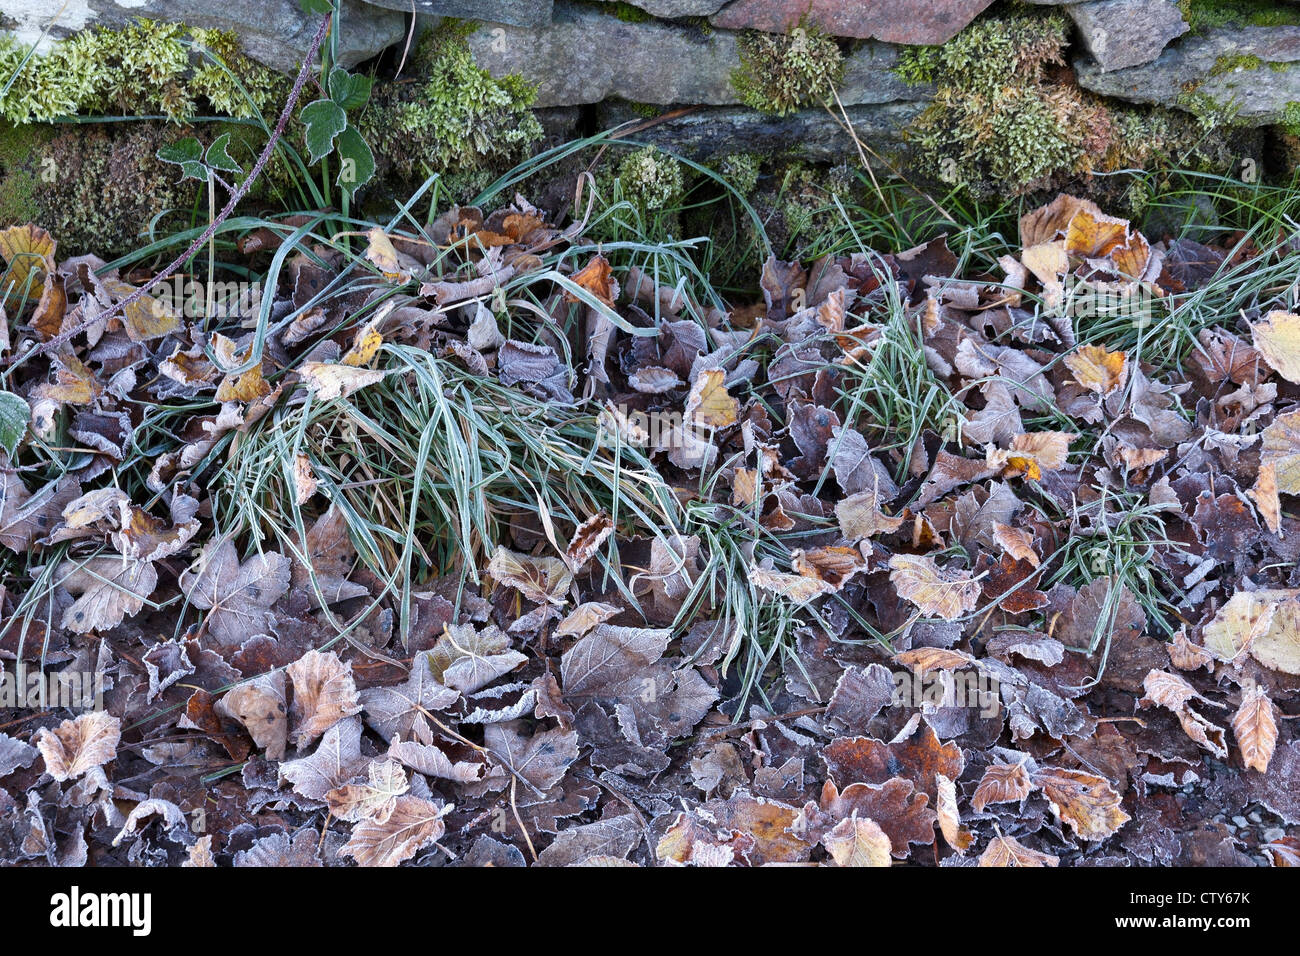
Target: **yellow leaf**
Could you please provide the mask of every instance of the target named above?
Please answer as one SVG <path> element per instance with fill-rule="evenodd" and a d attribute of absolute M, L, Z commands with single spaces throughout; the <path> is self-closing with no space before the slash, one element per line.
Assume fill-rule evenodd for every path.
<path fill-rule="evenodd" d="M 836 590 L 833 586 L 819 579 L 799 574 L 791 574 L 767 569 L 754 564 L 749 568 L 749 580 L 757 587 L 773 593 L 799 604 L 804 604 L 819 596 Z"/>
<path fill-rule="evenodd" d="M 45 229 L 28 224 L 0 230 L 0 254 L 10 266 L 4 292 L 17 296 L 26 295 L 30 298 L 36 298 L 39 275 L 53 273 L 56 243 Z"/>
<path fill-rule="evenodd" d="M 1094 258 L 1106 255 L 1117 247 L 1126 244 L 1128 237 L 1129 223 L 1125 220 L 1103 214 L 1095 207 L 1082 206 L 1072 216 L 1066 230 L 1065 250 L 1068 255 L 1084 258 Z"/>
<path fill-rule="evenodd" d="M 401 268 L 397 251 L 388 236 L 378 226 L 366 231 L 368 244 L 365 254 L 366 259 L 376 266 L 387 278 L 402 281 L 408 280 L 411 276 Z"/>
<path fill-rule="evenodd" d="M 1277 491 L 1286 494 L 1300 494 L 1300 410 L 1277 416 L 1271 424 L 1263 430 L 1261 445 L 1261 466 L 1272 465 L 1274 473 L 1273 478 Z"/>
<path fill-rule="evenodd" d="M 972 833 L 961 827 L 954 780 L 936 772 L 936 808 L 941 832 L 948 845 L 962 856 L 973 841 Z"/>
<path fill-rule="evenodd" d="M 1287 381 L 1300 384 L 1300 314 L 1272 310 L 1261 321 L 1251 325 L 1253 344 L 1270 366 Z"/>
<path fill-rule="evenodd" d="M 345 365 L 356 367 L 368 366 L 377 353 L 384 340 L 382 334 L 378 331 L 377 326 L 380 320 L 376 318 L 358 331 L 350 348 L 341 358 L 341 362 Z"/>
<path fill-rule="evenodd" d="M 974 609 L 981 589 L 980 583 L 972 579 L 969 571 L 950 572 L 939 569 L 932 557 L 896 553 L 890 560 L 890 577 L 900 596 L 913 603 L 927 616 L 953 620 Z"/>
<path fill-rule="evenodd" d="M 1104 396 L 1123 386 L 1127 377 L 1127 367 L 1126 354 L 1122 351 L 1111 352 L 1100 346 L 1085 345 L 1080 347 L 1075 353 L 1065 357 L 1064 363 L 1071 371 L 1076 381 L 1085 388 Z"/>
<path fill-rule="evenodd" d="M 305 362 L 297 370 L 308 388 L 316 392 L 321 400 L 329 400 L 347 397 L 359 389 L 380 382 L 388 374 L 383 371 L 357 368 L 339 363 L 313 362 Z"/>
<path fill-rule="evenodd" d="M 1202 635 L 1203 645 L 1217 660 L 1232 661 L 1240 654 L 1249 649 L 1258 635 L 1267 632 L 1271 624 L 1275 606 L 1274 602 L 1261 598 L 1261 592 L 1241 592 L 1233 595 L 1211 622 L 1205 625 Z"/>
<path fill-rule="evenodd" d="M 733 424 L 738 420 L 739 406 L 738 401 L 729 395 L 724 385 L 725 373 L 722 369 L 704 369 L 697 377 L 686 403 L 685 416 L 688 421 L 693 421 L 710 428 L 722 428 Z"/>
<path fill-rule="evenodd" d="M 892 847 L 888 837 L 876 822 L 870 819 L 859 819 L 855 810 L 852 815 L 842 820 L 822 837 L 822 842 L 838 867 L 888 867 L 892 865 L 891 857 Z"/>

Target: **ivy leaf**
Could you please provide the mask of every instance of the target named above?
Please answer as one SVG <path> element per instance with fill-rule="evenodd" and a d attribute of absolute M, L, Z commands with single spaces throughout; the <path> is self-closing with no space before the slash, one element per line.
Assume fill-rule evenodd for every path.
<path fill-rule="evenodd" d="M 365 105 L 369 98 L 373 84 L 373 78 L 364 75 L 352 74 L 342 67 L 335 67 L 329 75 L 328 84 L 331 100 L 346 111 L 355 110 Z"/>
<path fill-rule="evenodd" d="M 227 132 L 222 134 L 213 141 L 206 151 L 204 162 L 209 168 L 234 173 L 243 173 L 243 167 L 229 155 L 228 149 L 231 139 L 231 134 Z"/>
<path fill-rule="evenodd" d="M 159 160 L 181 166 L 183 173 L 183 179 L 188 178 L 204 181 L 208 180 L 208 171 L 203 162 L 203 147 L 195 137 L 186 137 L 159 149 L 156 154 Z"/>
<path fill-rule="evenodd" d="M 321 99 L 308 104 L 302 111 L 301 118 L 306 127 L 305 140 L 311 165 L 317 163 L 333 150 L 335 138 L 347 128 L 347 119 L 344 110 L 331 100 Z"/>
<path fill-rule="evenodd" d="M 357 189 L 373 177 L 376 167 L 373 155 L 366 141 L 354 127 L 349 126 L 338 135 L 337 148 L 341 161 L 340 171 L 336 182 L 351 198 Z"/>
<path fill-rule="evenodd" d="M 30 417 L 30 409 L 27 402 L 19 396 L 7 391 L 0 391 L 0 447 L 12 458 L 26 430 Z"/>

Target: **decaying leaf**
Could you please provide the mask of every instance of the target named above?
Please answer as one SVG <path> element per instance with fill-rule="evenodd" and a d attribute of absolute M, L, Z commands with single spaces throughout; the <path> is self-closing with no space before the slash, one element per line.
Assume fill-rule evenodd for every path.
<path fill-rule="evenodd" d="M 1007 764 L 991 764 L 986 768 L 974 794 L 971 803 L 977 812 L 982 812 L 988 804 L 995 803 L 1017 802 L 1028 796 L 1033 788 L 1024 762 Z"/>
<path fill-rule="evenodd" d="M 890 840 L 875 822 L 869 819 L 859 819 L 855 813 L 839 823 L 824 834 L 821 841 L 837 865 L 843 867 L 887 867 L 892 865 Z"/>
<path fill-rule="evenodd" d="M 1031 774 L 1032 783 L 1044 793 L 1057 817 L 1070 826 L 1081 839 L 1089 841 L 1103 840 L 1113 834 L 1131 818 L 1120 807 L 1120 796 L 1105 778 L 1081 771 L 1045 767 Z"/>
<path fill-rule="evenodd" d="M 443 816 L 452 809 L 450 805 L 439 806 L 428 800 L 409 795 L 396 797 L 391 811 L 383 820 L 365 819 L 354 827 L 348 843 L 339 851 L 339 856 L 351 856 L 360 867 L 389 867 L 396 866 L 415 855 L 418 851 L 440 839 L 445 831 Z"/>
<path fill-rule="evenodd" d="M 56 572 L 56 579 L 77 599 L 63 613 L 61 625 L 78 634 L 115 628 L 126 617 L 138 614 L 157 585 L 157 573 L 152 563 L 131 558 L 102 556 L 86 559 L 65 561 Z"/>
<path fill-rule="evenodd" d="M 1013 838 L 999 833 L 994 838 L 979 858 L 979 867 L 1056 867 L 1060 861 L 1058 857 L 1032 850 Z"/>
<path fill-rule="evenodd" d="M 573 577 L 567 565 L 559 559 L 547 557 L 537 558 L 520 554 L 499 546 L 494 551 L 486 572 L 499 583 L 517 589 L 527 599 L 536 603 L 563 605 Z"/>
<path fill-rule="evenodd" d="M 900 596 L 916 605 L 924 615 L 953 621 L 974 609 L 981 589 L 969 571 L 946 571 L 939 568 L 932 557 L 896 553 L 890 560 L 890 578 Z"/>
<path fill-rule="evenodd" d="M 217 702 L 215 707 L 218 712 L 238 721 L 246 728 L 256 744 L 264 749 L 268 760 L 282 760 L 285 754 L 288 730 L 285 671 L 277 669 L 234 687 Z"/>
<path fill-rule="evenodd" d="M 703 369 L 696 378 L 686 403 L 685 417 L 688 422 L 694 422 L 707 428 L 722 428 L 737 423 L 739 412 L 739 402 L 729 395 L 724 385 L 725 371 L 716 369 Z"/>
<path fill-rule="evenodd" d="M 344 663 L 333 651 L 323 652 L 313 649 L 287 668 L 287 673 L 292 682 L 294 693 L 291 713 L 296 727 L 294 733 L 296 746 L 300 749 L 309 744 L 340 720 L 361 711 L 361 707 L 349 664 Z"/>
<path fill-rule="evenodd" d="M 1278 727 L 1275 716 L 1275 708 L 1265 689 L 1257 684 L 1249 684 L 1242 689 L 1242 702 L 1230 721 L 1241 752 L 1244 766 L 1266 774 L 1278 740 Z"/>
<path fill-rule="evenodd" d="M 61 782 L 78 778 L 88 772 L 102 766 L 116 757 L 121 730 L 121 720 L 102 711 L 91 711 L 70 720 L 65 720 L 53 729 L 43 728 L 35 735 L 33 742 L 43 756 L 46 772 L 56 780 Z"/>
<path fill-rule="evenodd" d="M 1085 345 L 1064 359 L 1064 363 L 1070 370 L 1076 381 L 1084 388 L 1103 396 L 1123 387 L 1127 378 L 1127 355 L 1122 351 L 1111 352 L 1101 346 Z"/>
<path fill-rule="evenodd" d="M 194 565 L 180 576 L 180 585 L 190 602 L 198 608 L 209 610 L 206 627 L 222 642 L 239 645 L 249 637 L 270 632 L 271 606 L 288 590 L 291 572 L 289 560 L 279 553 L 271 552 L 251 556 L 241 564 L 233 540 L 214 538 L 203 549 Z"/>

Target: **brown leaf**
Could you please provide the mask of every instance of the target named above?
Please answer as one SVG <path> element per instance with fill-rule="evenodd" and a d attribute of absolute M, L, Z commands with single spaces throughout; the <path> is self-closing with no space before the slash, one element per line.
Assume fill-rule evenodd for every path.
<path fill-rule="evenodd" d="M 77 599 L 63 613 L 61 625 L 75 633 L 107 630 L 117 626 L 125 617 L 138 615 L 157 583 L 157 572 L 150 562 L 120 557 L 102 556 L 63 562 L 55 572 L 55 579 Z"/>
<path fill-rule="evenodd" d="M 921 726 L 908 740 L 887 743 L 868 737 L 845 737 L 835 739 L 821 751 L 832 779 L 841 787 L 853 783 L 881 784 L 900 776 L 912 781 L 918 791 L 935 796 L 935 775 L 940 774 L 954 780 L 959 778 L 964 766 L 964 756 L 956 743 L 942 744 L 929 724 Z"/>
<path fill-rule="evenodd" d="M 179 577 L 181 590 L 196 608 L 209 610 L 206 628 L 225 644 L 241 644 L 249 637 L 272 632 L 270 607 L 288 590 L 291 573 L 289 560 L 276 551 L 255 555 L 240 564 L 233 540 L 214 537 L 204 548 L 194 565 Z"/>
<path fill-rule="evenodd" d="M 1085 772 L 1045 767 L 1032 774 L 1032 782 L 1044 793 L 1057 817 L 1068 824 L 1082 840 L 1092 841 L 1106 839 L 1131 818 L 1119 806 L 1121 798 L 1106 779 Z"/>
<path fill-rule="evenodd" d="M 516 589 L 527 599 L 539 604 L 563 605 L 573 578 L 572 573 L 561 559 L 546 557 L 534 558 L 497 546 L 487 568 L 487 573 L 499 583 Z"/>
<path fill-rule="evenodd" d="M 288 675 L 292 681 L 294 693 L 292 711 L 295 727 L 295 744 L 300 750 L 323 734 L 343 718 L 359 713 L 362 709 L 349 664 L 345 664 L 333 651 L 323 652 L 313 649 L 287 668 Z"/>
<path fill-rule="evenodd" d="M 874 492 L 864 491 L 844 498 L 835 505 L 835 513 L 842 535 L 850 541 L 857 541 L 884 532 L 894 532 L 900 528 L 904 519 L 886 516 L 879 507 L 879 496 Z"/>
<path fill-rule="evenodd" d="M 364 783 L 350 784 L 331 790 L 325 794 L 325 802 L 333 816 L 343 821 L 356 823 L 370 821 L 376 824 L 384 824 L 394 813 L 398 799 L 410 788 L 406 773 L 395 759 L 372 760 L 368 769 L 368 781 Z"/>
<path fill-rule="evenodd" d="M 356 825 L 348 842 L 339 852 L 339 856 L 351 856 L 361 867 L 389 867 L 396 866 L 412 857 L 420 850 L 442 837 L 445 827 L 442 818 L 452 807 L 446 806 L 441 807 L 427 800 L 404 794 L 396 799 L 392 811 L 382 822 L 368 819 Z"/>
<path fill-rule="evenodd" d="M 565 553 L 565 559 L 572 571 L 576 573 L 582 570 L 613 532 L 613 523 L 609 514 L 602 510 L 577 527 Z"/>
<path fill-rule="evenodd" d="M 234 687 L 216 703 L 215 710 L 241 723 L 247 730 L 257 746 L 264 748 L 266 757 L 271 760 L 281 760 L 285 755 L 288 730 L 285 675 L 283 670 L 277 669 Z"/>
<path fill-rule="evenodd" d="M 92 711 L 62 722 L 53 729 L 41 728 L 32 740 L 44 759 L 46 771 L 58 782 L 75 779 L 115 758 L 120 737 L 121 722 L 118 718 L 102 711 Z"/>
<path fill-rule="evenodd" d="M 1266 774 L 1278 740 L 1278 728 L 1275 716 L 1275 708 L 1265 689 L 1258 684 L 1248 683 L 1242 690 L 1242 702 L 1232 718 L 1231 723 L 1242 754 L 1243 765 Z"/>
<path fill-rule="evenodd" d="M 1018 802 L 1028 796 L 1032 789 L 1030 778 L 1023 762 L 1012 764 L 991 764 L 986 768 L 973 796 L 972 805 L 977 812 L 982 812 L 987 805 L 993 803 Z"/>
<path fill-rule="evenodd" d="M 618 285 L 612 276 L 610 262 L 602 255 L 596 253 L 584 267 L 572 276 L 573 282 L 593 295 L 604 304 L 612 308 L 618 293 Z M 571 302 L 580 301 L 571 293 L 565 292 L 566 299 Z"/>

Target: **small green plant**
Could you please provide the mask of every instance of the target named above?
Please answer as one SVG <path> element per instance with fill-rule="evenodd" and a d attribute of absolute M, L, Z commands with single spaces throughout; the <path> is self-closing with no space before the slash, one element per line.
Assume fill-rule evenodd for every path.
<path fill-rule="evenodd" d="M 731 74 L 732 84 L 744 104 L 756 109 L 783 115 L 804 107 L 826 102 L 843 73 L 843 55 L 833 39 L 801 25 L 788 34 L 746 33 L 739 43 L 741 66 Z"/>

